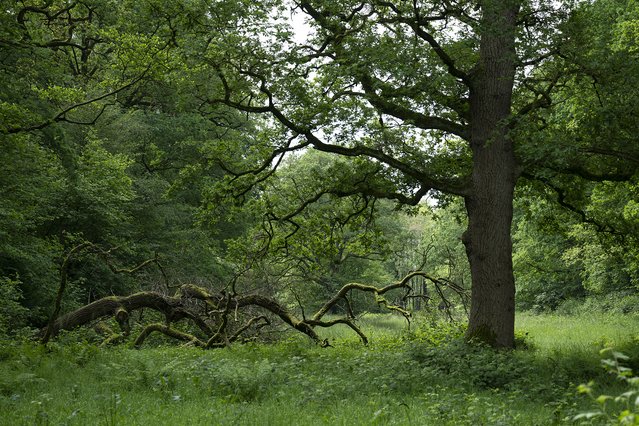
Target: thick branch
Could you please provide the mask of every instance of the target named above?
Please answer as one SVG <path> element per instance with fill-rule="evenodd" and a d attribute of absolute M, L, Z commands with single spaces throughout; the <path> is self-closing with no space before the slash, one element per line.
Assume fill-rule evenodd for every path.
<path fill-rule="evenodd" d="M 398 118 L 419 128 L 425 130 L 440 130 L 460 137 L 465 140 L 470 140 L 470 135 L 467 127 L 446 119 L 434 116 L 429 116 L 392 102 L 387 98 L 377 94 L 374 88 L 374 79 L 368 75 L 360 74 L 359 79 L 366 94 L 366 99 L 380 112 Z"/>
<path fill-rule="evenodd" d="M 305 137 L 310 144 L 319 151 L 337 154 L 350 157 L 367 157 L 375 159 L 413 178 L 422 184 L 425 192 L 431 189 L 435 189 L 442 192 L 463 196 L 469 191 L 469 184 L 465 181 L 445 181 L 432 178 L 422 171 L 408 164 L 377 149 L 361 145 L 350 147 L 325 143 L 310 130 L 296 124 L 292 121 L 270 101 L 268 106 L 254 107 L 231 101 L 230 96 L 221 102 L 229 106 L 242 111 L 261 114 L 270 113 L 282 124 L 290 130 Z M 263 86 L 262 90 L 272 98 L 269 91 Z"/>
<path fill-rule="evenodd" d="M 155 292 L 141 292 L 125 297 L 115 296 L 111 296 L 100 299 L 64 315 L 57 319 L 52 327 L 47 327 L 43 332 L 50 333 L 51 337 L 55 336 L 60 330 L 70 330 L 93 321 L 100 318 L 110 316 L 115 316 L 116 312 L 121 309 L 129 313 L 135 310 L 145 308 L 149 308 L 162 313 L 170 319 L 175 309 L 181 306 L 181 300 L 175 298 L 167 297 Z"/>
<path fill-rule="evenodd" d="M 203 288 L 193 285 L 182 285 L 174 297 L 152 292 L 142 292 L 124 297 L 112 296 L 101 299 L 58 318 L 53 325 L 41 332 L 54 336 L 61 330 L 68 330 L 91 322 L 102 317 L 114 316 L 126 336 L 129 329 L 128 322 L 132 312 L 139 309 L 148 308 L 164 314 L 167 320 L 167 324 L 152 324 L 146 327 L 136 340 L 135 345 L 139 347 L 152 332 L 160 332 L 168 336 L 206 348 L 222 347 L 238 339 L 246 330 L 255 325 L 258 329 L 270 323 L 267 317 L 263 315 L 252 318 L 229 336 L 227 333 L 228 315 L 242 308 L 254 306 L 261 308 L 277 316 L 284 322 L 324 346 L 328 345 L 328 341 L 321 341 L 313 327 L 328 327 L 339 324 L 345 324 L 355 331 L 366 345 L 368 339 L 355 323 L 351 313 L 350 317 L 323 321 L 322 317 L 352 290 L 374 293 L 378 303 L 385 305 L 388 309 L 398 311 L 408 319 L 411 313 L 398 306 L 390 305 L 382 295 L 394 289 L 405 288 L 410 291 L 409 281 L 417 276 L 423 276 L 434 282 L 443 299 L 443 294 L 439 286 L 446 285 L 461 295 L 464 291 L 451 283 L 447 283 L 430 277 L 423 272 L 417 271 L 409 274 L 400 281 L 381 288 L 357 283 L 347 284 L 309 320 L 299 319 L 274 299 L 257 294 L 239 296 L 223 294 L 213 294 Z M 217 331 L 213 332 L 209 325 L 186 307 L 193 299 L 205 302 L 219 316 Z M 186 318 L 193 320 L 208 337 L 206 342 L 190 334 L 181 332 L 170 327 L 171 323 Z"/>
<path fill-rule="evenodd" d="M 588 147 L 580 150 L 587 154 L 603 155 L 604 156 L 612 157 L 637 164 L 639 164 L 639 156 L 631 152 L 626 152 L 613 149 L 604 148 L 596 147 Z"/>
<path fill-rule="evenodd" d="M 323 316 L 342 299 L 345 299 L 347 294 L 352 290 L 356 290 L 373 293 L 377 296 L 380 296 L 389 291 L 401 288 L 408 288 L 408 284 L 414 277 L 422 275 L 424 274 L 421 272 L 412 272 L 404 277 L 401 281 L 393 283 L 387 286 L 380 288 L 368 285 L 357 283 L 349 283 L 345 285 L 325 304 L 316 312 L 312 319 L 314 321 L 320 321 Z M 401 313 L 407 316 L 411 314 L 399 308 Z"/>

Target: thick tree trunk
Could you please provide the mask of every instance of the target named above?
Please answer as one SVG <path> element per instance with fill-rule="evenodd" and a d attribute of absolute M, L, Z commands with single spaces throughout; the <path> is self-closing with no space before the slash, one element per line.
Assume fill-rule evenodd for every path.
<path fill-rule="evenodd" d="M 513 212 L 513 197 L 516 178 L 516 165 L 512 142 L 508 134 L 507 121 L 510 115 L 515 68 L 515 21 L 518 9 L 517 2 L 507 1 L 485 1 L 483 9 L 483 31 L 480 46 L 480 61 L 472 76 L 472 86 L 470 95 L 471 109 L 471 145 L 473 157 L 472 193 L 465 200 L 469 221 L 468 228 L 463 238 L 471 268 L 472 283 L 471 294 L 471 307 L 467 337 L 477 339 L 496 347 L 514 347 L 514 324 L 515 290 L 512 263 L 511 225 Z"/>

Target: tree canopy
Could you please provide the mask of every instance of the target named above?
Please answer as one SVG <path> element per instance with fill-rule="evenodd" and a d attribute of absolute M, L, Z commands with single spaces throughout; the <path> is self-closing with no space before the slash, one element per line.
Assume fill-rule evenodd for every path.
<path fill-rule="evenodd" d="M 497 347 L 513 347 L 516 279 L 524 307 L 556 305 L 569 296 L 637 287 L 638 202 L 637 86 L 637 4 L 627 0 L 569 1 L 283 1 L 97 1 L 1 2 L 0 165 L 0 275 L 6 287 L 1 296 L 12 301 L 6 315 L 43 327 L 57 293 L 71 295 L 68 310 L 116 292 L 119 297 L 135 289 L 161 291 L 167 304 L 182 300 L 168 288 L 190 282 L 208 290 L 186 292 L 221 312 L 217 319 L 226 324 L 230 300 L 241 301 L 237 286 L 284 301 L 287 309 L 302 309 L 301 320 L 282 314 L 284 306 L 260 302 L 285 321 L 307 331 L 320 323 L 305 322 L 303 305 L 321 309 L 333 295 L 355 281 L 383 287 L 391 280 L 406 286 L 405 277 L 430 279 L 437 289 L 457 292 L 471 285 L 468 335 Z M 357 301 L 343 297 L 348 320 Z M 230 292 L 231 299 L 211 295 L 210 290 Z M 383 303 L 394 307 L 390 292 Z M 434 270 L 410 276 L 422 267 Z M 208 336 L 217 345 L 220 332 Z"/>

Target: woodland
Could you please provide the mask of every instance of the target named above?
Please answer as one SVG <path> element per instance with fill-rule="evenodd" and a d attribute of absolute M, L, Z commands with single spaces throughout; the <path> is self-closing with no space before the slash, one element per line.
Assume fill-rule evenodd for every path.
<path fill-rule="evenodd" d="M 299 424 L 556 424 L 562 422 L 639 424 L 639 346 L 639 3 L 634 0 L 455 0 L 447 1 L 395 0 L 227 0 L 0 0 L 0 373 L 1 424 L 140 424 L 256 424 L 290 424 L 286 416 L 297 416 Z M 80 368 L 81 379 L 72 384 L 63 372 Z"/>

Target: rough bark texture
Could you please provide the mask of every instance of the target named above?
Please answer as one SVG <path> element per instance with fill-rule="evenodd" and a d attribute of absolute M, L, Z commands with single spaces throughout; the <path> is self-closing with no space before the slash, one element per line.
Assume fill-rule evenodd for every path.
<path fill-rule="evenodd" d="M 130 329 L 129 320 L 131 312 L 141 309 L 152 309 L 163 314 L 166 319 L 166 325 L 152 324 L 146 327 L 134 344 L 139 347 L 152 332 L 160 332 L 170 337 L 189 342 L 208 348 L 223 346 L 238 339 L 240 335 L 259 319 L 268 322 L 266 318 L 262 316 L 251 319 L 248 323 L 236 330 L 228 326 L 228 316 L 236 314 L 238 310 L 250 307 L 259 307 L 277 316 L 284 322 L 318 342 L 320 338 L 309 324 L 297 318 L 275 300 L 259 295 L 249 295 L 233 297 L 210 293 L 206 289 L 192 285 L 183 285 L 173 297 L 154 292 L 141 292 L 126 296 L 112 296 L 103 298 L 58 318 L 53 325 L 42 330 L 41 334 L 53 337 L 63 330 L 70 330 L 105 317 L 114 317 L 125 335 L 129 335 Z M 171 329 L 170 325 L 184 319 L 191 320 L 207 338 L 206 344 L 194 336 Z M 210 316 L 200 314 L 189 308 L 193 300 L 199 300 L 206 303 L 214 315 Z M 215 332 L 207 321 L 215 323 Z"/>
<path fill-rule="evenodd" d="M 481 35 L 480 62 L 473 74 L 470 100 L 471 104 L 471 145 L 473 156 L 472 192 L 465 200 L 469 224 L 463 239 L 471 267 L 472 280 L 471 307 L 467 337 L 484 341 L 496 347 L 514 347 L 515 290 L 512 263 L 511 227 L 513 212 L 513 196 L 516 179 L 516 163 L 513 150 L 513 144 L 508 134 L 508 121 L 511 111 L 515 64 L 515 21 L 518 9 L 517 1 L 508 0 L 503 2 L 489 1 L 484 3 L 483 25 L 485 32 Z"/>

